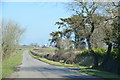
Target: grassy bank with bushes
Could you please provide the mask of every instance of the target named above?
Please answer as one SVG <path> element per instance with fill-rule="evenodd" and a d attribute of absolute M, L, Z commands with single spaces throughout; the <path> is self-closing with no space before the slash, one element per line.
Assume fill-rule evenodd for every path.
<path fill-rule="evenodd" d="M 19 50 L 15 53 L 17 54 L 12 55 L 7 59 L 5 59 L 2 63 L 2 78 L 5 78 L 11 75 L 17 68 L 17 66 L 21 64 L 22 60 L 22 54 L 24 50 Z"/>
<path fill-rule="evenodd" d="M 52 65 L 59 66 L 69 67 L 80 68 L 87 68 L 89 67 L 80 66 L 77 64 L 68 64 L 57 62 L 52 61 L 45 58 L 41 56 L 39 56 L 34 53 L 33 54 L 30 50 L 29 54 L 33 57 L 41 61 Z"/>
<path fill-rule="evenodd" d="M 112 73 L 113 73 L 117 74 L 119 66 L 118 68 L 119 63 L 118 65 L 119 62 L 118 57 L 119 54 L 118 49 L 113 48 L 111 51 L 109 60 L 108 61 L 106 65 L 103 66 L 105 67 L 101 67 L 101 65 L 103 61 L 104 60 L 106 55 L 107 49 L 93 48 L 94 52 L 97 54 L 98 64 L 98 68 L 97 69 L 105 71 Z M 77 55 L 76 56 L 75 62 L 78 63 L 80 64 L 78 65 L 81 65 L 85 64 L 86 66 L 86 62 L 89 62 L 89 65 L 93 66 L 92 65 L 94 61 L 95 60 L 91 60 L 91 63 L 90 60 L 86 60 L 85 62 L 85 57 L 86 58 L 88 59 L 88 56 L 92 56 L 92 55 L 89 50 L 83 50 L 83 52 Z M 81 61 L 84 60 L 84 63 L 82 62 Z M 83 57 L 82 60 L 81 59 L 81 57 Z"/>
<path fill-rule="evenodd" d="M 79 68 L 81 69 L 77 71 L 79 71 L 90 75 L 95 76 L 102 78 L 108 78 L 108 80 L 119 80 L 120 76 L 120 75 L 118 75 L 111 73 L 99 70 L 93 69 L 92 69 L 89 67 L 81 66 L 77 64 L 67 64 L 59 62 L 55 62 L 42 57 L 37 55 L 37 54 L 30 52 L 30 55 L 35 58 L 43 62 L 53 65 L 59 66 L 70 67 Z"/>

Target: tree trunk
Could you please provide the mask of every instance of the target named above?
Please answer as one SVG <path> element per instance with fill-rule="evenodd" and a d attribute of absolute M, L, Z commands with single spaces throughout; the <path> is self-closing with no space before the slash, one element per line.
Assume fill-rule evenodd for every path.
<path fill-rule="evenodd" d="M 89 37 L 87 40 L 88 48 L 89 50 L 92 49 Z"/>
<path fill-rule="evenodd" d="M 94 65 L 91 67 L 95 69 L 98 68 L 98 57 L 96 53 L 92 50 L 90 51 L 93 55 L 94 61 Z"/>
<path fill-rule="evenodd" d="M 117 74 L 119 74 L 120 76 L 120 53 L 118 53 L 117 62 L 118 60 L 118 67 Z M 120 45 L 118 45 L 118 52 L 120 52 Z"/>
<path fill-rule="evenodd" d="M 88 50 L 89 49 L 91 54 L 92 54 L 94 61 L 93 67 L 92 68 L 96 69 L 98 66 L 98 59 L 97 55 L 92 49 L 91 42 L 90 44 L 90 39 L 87 39 L 88 46 Z"/>
<path fill-rule="evenodd" d="M 119 52 L 118 59 L 118 67 L 117 74 L 119 74 L 120 76 L 120 54 Z M 119 49 L 119 51 L 120 51 L 120 50 Z"/>
<path fill-rule="evenodd" d="M 78 45 L 79 42 L 78 37 L 79 36 L 75 35 L 75 48 L 78 49 L 79 48 Z"/>
<path fill-rule="evenodd" d="M 110 55 L 112 48 L 112 43 L 109 43 L 108 46 L 107 52 L 105 57 L 104 58 L 103 62 L 102 62 L 101 66 L 103 69 L 105 65 L 108 61 L 110 57 Z"/>

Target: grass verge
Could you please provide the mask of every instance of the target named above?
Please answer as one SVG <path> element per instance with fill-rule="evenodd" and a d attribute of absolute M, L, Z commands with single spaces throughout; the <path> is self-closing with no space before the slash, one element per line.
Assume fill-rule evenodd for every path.
<path fill-rule="evenodd" d="M 51 61 L 45 58 L 42 58 L 38 56 L 36 56 L 30 52 L 30 55 L 35 58 L 43 62 L 53 65 L 59 66 L 70 67 L 79 68 L 81 69 L 77 71 L 81 72 L 94 76 L 102 78 L 107 78 L 107 80 L 120 80 L 120 75 L 113 74 L 108 72 L 101 71 L 99 70 L 91 69 L 88 67 L 80 66 L 76 64 L 68 64 L 57 62 Z"/>
<path fill-rule="evenodd" d="M 2 78 L 5 78 L 9 76 L 15 71 L 17 66 L 20 64 L 21 64 L 22 60 L 22 55 L 23 51 L 17 51 L 17 53 L 15 55 L 11 56 L 7 59 L 2 62 Z"/>
<path fill-rule="evenodd" d="M 103 71 L 93 69 L 89 69 L 85 68 L 87 69 L 80 69 L 79 71 L 90 75 L 95 76 L 102 78 L 109 78 L 106 80 L 120 80 L 120 75 L 118 75 L 111 73 Z"/>

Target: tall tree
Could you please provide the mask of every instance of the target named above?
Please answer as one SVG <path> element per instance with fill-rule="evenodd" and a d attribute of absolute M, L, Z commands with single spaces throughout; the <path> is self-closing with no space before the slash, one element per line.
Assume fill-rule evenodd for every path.
<path fill-rule="evenodd" d="M 108 46 L 108 48 L 105 59 L 103 62 L 107 61 L 109 57 L 112 47 L 111 32 L 111 30 L 107 28 L 112 28 L 107 26 L 111 24 L 107 24 L 110 23 L 113 18 L 115 18 L 115 16 L 114 16 L 117 10 L 116 10 L 114 6 L 118 7 L 116 6 L 119 6 L 114 3 L 115 2 L 111 3 L 113 2 L 109 3 L 105 3 L 89 2 L 81 2 L 77 0 L 74 1 L 77 1 L 74 3 L 76 4 L 72 6 L 73 9 L 72 10 L 81 17 L 82 15 L 82 26 L 84 30 L 84 34 L 86 34 L 86 37 L 85 38 L 87 39 L 88 47 L 90 51 L 93 55 L 94 59 L 94 63 L 93 68 L 97 68 L 98 66 L 98 61 L 97 54 L 92 50 L 93 46 L 92 44 L 94 43 L 91 42 L 91 38 L 94 41 L 92 38 L 92 37 L 96 37 L 93 35 L 97 27 L 98 28 L 103 26 L 105 30 L 106 37 L 105 40 Z M 99 10 L 101 6 L 102 7 L 101 12 L 105 13 L 103 14 L 99 13 L 99 12 L 98 8 Z M 89 30 L 85 28 L 88 28 L 89 26 Z M 102 26 L 99 26 L 100 25 Z"/>
<path fill-rule="evenodd" d="M 87 41 L 88 45 L 88 48 L 93 56 L 94 60 L 94 63 L 93 68 L 97 68 L 98 66 L 98 60 L 97 55 L 92 49 L 92 44 L 90 40 L 91 40 L 91 37 L 94 32 L 95 28 L 96 28 L 96 24 L 97 24 L 94 18 L 95 18 L 97 17 L 93 15 L 95 15 L 95 11 L 97 10 L 98 6 L 98 4 L 94 2 L 88 3 L 90 2 L 81 2 L 77 1 L 78 5 L 77 6 L 81 8 L 80 11 L 74 9 L 77 14 L 81 17 L 82 17 L 81 25 L 83 29 L 84 33 L 85 35 L 86 33 L 85 37 Z M 88 28 L 90 29 L 87 29 Z"/>
<path fill-rule="evenodd" d="M 105 68 L 107 64 L 109 61 L 111 55 L 111 51 L 113 46 L 115 47 L 116 46 L 117 48 L 117 43 L 119 46 L 119 41 L 117 40 L 120 40 L 119 37 L 120 37 L 119 34 L 119 29 L 120 31 L 119 26 L 120 28 L 119 24 L 118 20 L 119 22 L 118 10 L 119 4 L 112 2 L 111 3 L 107 3 L 106 6 L 110 8 L 107 8 L 106 11 L 109 16 L 106 18 L 106 24 L 103 28 L 105 29 L 103 29 L 105 34 L 106 34 L 106 38 L 105 36 L 104 40 L 108 46 L 107 52 L 105 57 L 104 58 L 104 59 L 100 67 Z"/>

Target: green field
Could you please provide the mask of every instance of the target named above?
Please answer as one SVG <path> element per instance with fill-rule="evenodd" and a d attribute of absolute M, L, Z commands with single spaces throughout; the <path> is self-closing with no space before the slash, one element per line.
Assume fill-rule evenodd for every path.
<path fill-rule="evenodd" d="M 54 54 L 56 49 L 57 48 L 40 48 L 38 49 L 32 49 L 35 51 L 39 54 L 39 53 L 46 54 Z"/>

